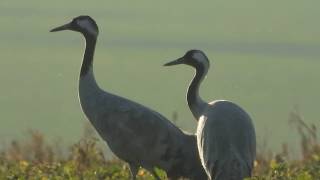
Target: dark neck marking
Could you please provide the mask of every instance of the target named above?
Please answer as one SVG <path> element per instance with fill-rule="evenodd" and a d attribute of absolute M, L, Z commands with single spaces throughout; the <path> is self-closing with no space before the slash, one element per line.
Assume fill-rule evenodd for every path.
<path fill-rule="evenodd" d="M 85 39 L 86 43 L 85 51 L 81 68 L 80 77 L 85 76 L 92 67 L 93 65 L 93 60 L 94 54 L 97 38 L 97 37 L 85 35 Z"/>
<path fill-rule="evenodd" d="M 196 73 L 194 77 L 189 86 L 187 93 L 187 99 L 188 105 L 195 118 L 198 120 L 201 115 L 201 110 L 203 107 L 203 106 L 205 103 L 201 98 L 199 95 L 199 88 L 202 81 L 206 75 L 207 73 L 207 69 L 203 66 L 205 65 L 197 65 L 196 67 L 195 65 Z"/>

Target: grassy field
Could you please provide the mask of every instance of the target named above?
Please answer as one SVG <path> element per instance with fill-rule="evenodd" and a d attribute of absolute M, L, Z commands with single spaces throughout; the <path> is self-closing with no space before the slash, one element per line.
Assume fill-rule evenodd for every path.
<path fill-rule="evenodd" d="M 63 150 L 66 147 L 62 145 L 60 141 L 48 142 L 45 136 L 39 131 L 31 131 L 21 140 L 15 140 L 6 148 L 0 150 L 0 179 L 23 179 L 38 179 L 45 180 L 52 179 L 56 180 L 69 179 L 75 180 L 88 179 L 103 179 L 110 180 L 129 179 L 130 173 L 127 165 L 123 162 L 117 159 L 107 159 L 104 154 L 104 150 L 98 146 L 98 140 L 91 126 L 85 126 L 84 132 L 79 141 L 69 146 L 67 151 Z M 290 120 L 292 124 L 298 131 L 293 132 L 299 135 L 299 139 L 301 151 L 301 158 L 297 159 L 292 159 L 292 154 L 290 153 L 287 145 L 283 144 L 281 152 L 274 154 L 267 147 L 259 146 L 257 156 L 254 167 L 252 180 L 314 180 L 320 178 L 320 145 L 315 134 L 317 131 L 315 126 L 305 123 L 297 112 L 291 114 Z M 154 179 L 147 170 L 139 169 L 137 180 L 150 180 Z M 166 179 L 166 173 L 158 168 L 156 172 L 162 179 Z"/>
<path fill-rule="evenodd" d="M 79 14 L 88 14 L 96 19 L 100 28 L 100 36 L 97 48 L 95 67 L 98 82 L 105 90 L 130 98 L 150 107 L 171 118 L 173 111 L 178 113 L 177 125 L 189 131 L 195 130 L 195 123 L 186 105 L 185 94 L 187 86 L 192 77 L 193 71 L 187 67 L 163 68 L 162 64 L 184 54 L 186 50 L 193 48 L 203 49 L 211 60 L 211 69 L 201 89 L 201 94 L 206 100 L 225 99 L 235 101 L 246 109 L 253 117 L 259 141 L 267 138 L 271 147 L 279 151 L 282 142 L 288 142 L 292 145 L 298 145 L 298 136 L 292 133 L 287 121 L 289 113 L 297 107 L 307 121 L 319 124 L 318 107 L 320 86 L 318 82 L 320 62 L 320 26 L 318 22 L 320 2 L 308 0 L 304 1 L 292 0 L 258 2 L 253 0 L 237 1 L 166 1 L 153 2 L 145 0 L 139 1 L 48 1 L 32 0 L 24 2 L 2 0 L 0 4 L 0 70 L 1 92 L 0 101 L 1 123 L 0 140 L 6 142 L 13 137 L 21 138 L 26 129 L 38 129 L 50 138 L 60 137 L 67 142 L 78 140 L 85 120 L 78 104 L 77 89 L 78 73 L 84 45 L 80 35 L 71 32 L 49 33 L 49 29 L 62 24 Z"/>

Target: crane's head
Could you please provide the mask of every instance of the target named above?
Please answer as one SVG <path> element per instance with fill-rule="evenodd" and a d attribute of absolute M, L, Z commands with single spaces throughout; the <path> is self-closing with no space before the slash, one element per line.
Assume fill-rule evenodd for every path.
<path fill-rule="evenodd" d="M 163 65 L 166 66 L 170 66 L 174 65 L 183 64 L 189 65 L 197 69 L 198 68 L 200 67 L 208 69 L 210 64 L 208 59 L 204 52 L 203 52 L 200 50 L 188 50 L 184 56 L 173 61 L 169 62 Z"/>
<path fill-rule="evenodd" d="M 99 32 L 98 27 L 95 21 L 89 16 L 79 16 L 75 18 L 70 22 L 61 26 L 55 28 L 50 31 L 50 32 L 54 32 L 58 31 L 67 30 L 76 31 L 81 33 L 86 36 L 86 35 L 90 35 L 97 36 Z"/>

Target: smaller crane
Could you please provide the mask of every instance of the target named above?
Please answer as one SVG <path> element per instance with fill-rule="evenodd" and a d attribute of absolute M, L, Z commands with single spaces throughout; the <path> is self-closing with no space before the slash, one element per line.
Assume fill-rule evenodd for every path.
<path fill-rule="evenodd" d="M 209 70 L 209 61 L 206 55 L 201 50 L 190 50 L 181 58 L 165 64 L 165 66 L 168 66 L 180 64 L 185 64 L 193 67 L 196 71 L 195 75 L 189 86 L 187 94 L 187 99 L 188 105 L 193 115 L 198 122 L 197 131 L 197 141 L 199 153 L 203 166 L 209 178 L 209 179 L 222 180 L 241 180 L 246 177 L 250 177 L 251 175 L 256 154 L 256 140 L 254 127 L 251 119 L 247 113 L 240 107 L 232 102 L 223 100 L 218 100 L 208 103 L 202 100 L 199 94 L 199 86 Z"/>

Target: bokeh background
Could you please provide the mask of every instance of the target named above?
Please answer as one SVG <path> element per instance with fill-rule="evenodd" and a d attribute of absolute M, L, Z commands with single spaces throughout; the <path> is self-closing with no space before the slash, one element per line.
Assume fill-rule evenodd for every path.
<path fill-rule="evenodd" d="M 1 84 L 0 105 L 1 124 L 0 129 L 0 141 L 4 144 L 14 138 L 22 138 L 29 129 L 39 130 L 49 138 L 59 137 L 67 143 L 78 140 L 83 130 L 83 126 L 87 121 L 80 108 L 77 91 L 79 70 L 83 52 L 84 42 L 80 34 L 72 32 L 49 33 L 50 29 L 68 22 L 74 17 L 80 15 L 90 15 L 98 22 L 100 34 L 96 51 L 94 66 L 97 80 L 101 87 L 109 92 L 129 98 L 154 109 L 171 119 L 177 114 L 176 124 L 186 131 L 194 132 L 196 124 L 186 104 L 185 95 L 187 87 L 193 75 L 193 70 L 186 66 L 179 66 L 166 68 L 161 65 L 180 56 L 190 49 L 202 49 L 211 60 L 211 68 L 207 77 L 201 87 L 201 95 L 206 100 L 227 99 L 235 102 L 247 110 L 254 120 L 259 143 L 266 139 L 271 149 L 278 150 L 283 142 L 287 142 L 294 150 L 299 140 L 294 128 L 289 125 L 288 120 L 291 111 L 299 111 L 306 122 L 320 125 L 319 116 L 320 86 L 319 82 L 320 54 L 320 34 L 319 11 L 320 1 L 306 0 L 270 0 L 266 1 L 246 0 L 214 0 L 191 1 L 183 0 L 171 1 L 167 0 L 157 1 L 140 0 L 104 1 L 57 0 L 51 1 L 29 0 L 30 1 L 0 0 L 0 80 Z"/>

